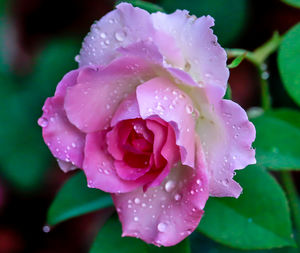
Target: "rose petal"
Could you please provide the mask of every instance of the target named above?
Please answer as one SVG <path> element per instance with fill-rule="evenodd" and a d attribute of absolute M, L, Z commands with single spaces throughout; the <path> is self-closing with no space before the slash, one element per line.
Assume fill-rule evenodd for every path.
<path fill-rule="evenodd" d="M 117 209 L 123 228 L 123 236 L 139 237 L 148 243 L 152 243 L 156 245 L 171 246 L 177 244 L 191 233 L 197 226 L 202 216 L 204 206 L 208 197 L 208 185 L 206 172 L 203 161 L 202 150 L 197 151 L 196 169 L 180 165 L 173 167 L 169 175 L 160 186 L 150 188 L 144 193 L 142 188 L 132 192 L 121 194 L 112 194 L 113 200 Z"/>
<path fill-rule="evenodd" d="M 148 129 L 152 132 L 154 136 L 153 147 L 153 151 L 155 166 L 157 168 L 161 168 L 165 162 L 165 160 L 161 155 L 161 151 L 167 138 L 168 128 L 161 124 L 155 120 L 146 120 L 146 124 Z"/>
<path fill-rule="evenodd" d="M 77 82 L 78 75 L 81 69 L 79 68 L 80 69 L 73 70 L 67 73 L 63 78 L 58 84 L 55 93 L 55 97 L 65 97 L 66 92 L 67 88 L 72 86 L 76 84 Z"/>
<path fill-rule="evenodd" d="M 134 43 L 126 47 L 119 48 L 118 51 L 123 55 L 140 57 L 154 63 L 162 65 L 163 61 L 163 57 L 157 47 L 153 42 L 149 41 L 140 41 L 136 43 Z"/>
<path fill-rule="evenodd" d="M 45 103 L 43 107 L 43 113 L 42 117 L 38 121 L 43 128 L 43 137 L 45 142 L 48 146 L 52 154 L 62 162 L 60 163 L 66 166 L 60 166 L 64 172 L 74 169 L 74 166 L 78 167 L 82 166 L 85 135 L 79 131 L 76 127 L 69 123 L 67 118 L 63 109 L 63 96 L 58 96 L 56 97 L 48 98 Z"/>
<path fill-rule="evenodd" d="M 82 131 L 87 133 L 101 130 L 108 126 L 114 113 L 123 99 L 134 91 L 137 85 L 141 83 L 141 81 L 148 80 L 154 76 L 153 66 L 142 59 L 134 57 L 127 57 L 127 56 L 118 59 L 103 69 L 95 70 L 88 68 L 81 71 L 78 80 L 78 84 L 68 89 L 65 100 L 64 106 L 69 120 Z"/>
<path fill-rule="evenodd" d="M 180 90 L 168 79 L 162 77 L 158 77 L 148 81 L 137 87 L 137 98 L 141 115 L 143 119 L 156 115 L 157 115 L 165 121 L 170 123 L 174 128 L 176 136 L 176 142 L 179 147 L 180 145 L 181 159 L 182 163 L 191 167 L 194 167 L 195 150 L 194 142 L 195 134 L 195 121 L 193 117 L 193 104 L 190 98 L 185 93 Z"/>
<path fill-rule="evenodd" d="M 132 122 L 128 121 L 125 121 L 121 122 L 117 125 L 110 131 L 106 134 L 106 137 L 107 149 L 110 154 L 114 159 L 118 160 L 122 160 L 124 156 L 126 150 L 124 150 L 123 146 L 126 142 L 129 135 L 132 130 Z"/>
<path fill-rule="evenodd" d="M 248 165 L 255 163 L 255 151 L 250 147 L 255 138 L 255 129 L 252 123 L 248 119 L 246 112 L 237 104 L 232 101 L 226 100 L 222 100 L 212 108 L 212 107 L 202 104 L 200 116 L 197 123 L 197 133 L 199 134 L 202 144 L 208 168 L 211 174 L 209 184 L 211 195 L 220 197 L 227 196 L 232 196 L 237 198 L 240 195 L 242 188 L 232 179 L 234 175 L 234 170 L 242 169 Z"/>
<path fill-rule="evenodd" d="M 126 163 L 123 161 L 116 161 L 114 162 L 115 168 L 119 177 L 125 180 L 135 180 L 146 174 L 151 168 L 153 164 L 153 159 L 150 159 L 149 162 L 148 166 L 143 168 L 137 167 L 137 168 L 130 166 Z M 136 160 L 140 158 L 136 157 L 134 159 Z"/>
<path fill-rule="evenodd" d="M 132 181 L 127 181 L 120 179 L 116 172 L 114 168 L 114 161 L 112 157 L 107 153 L 107 146 L 105 142 L 105 134 L 107 134 L 103 131 L 101 132 L 91 133 L 87 135 L 86 140 L 85 151 L 85 156 L 83 164 L 83 168 L 87 178 L 88 182 L 88 186 L 92 188 L 97 188 L 103 191 L 112 193 L 123 192 L 129 192 L 139 187 L 143 183 Z"/>
<path fill-rule="evenodd" d="M 133 8 L 131 4 L 126 3 L 117 4 L 116 10 L 110 12 L 93 25 L 90 32 L 84 40 L 82 48 L 80 52 L 79 62 L 80 66 L 91 65 L 107 65 L 120 54 L 116 49 L 121 47 L 125 47 L 138 41 L 147 40 L 151 40 L 151 38 L 155 33 L 149 13 L 142 9 L 138 8 Z"/>
<path fill-rule="evenodd" d="M 141 117 L 139 112 L 139 108 L 137 102 L 135 93 L 134 93 L 130 95 L 125 99 L 123 100 L 114 114 L 110 124 L 112 125 L 110 126 L 114 126 L 119 122 L 125 120 L 139 118 Z"/>
<path fill-rule="evenodd" d="M 190 16 L 186 10 L 178 10 L 170 15 L 159 12 L 151 14 L 151 16 L 155 28 L 160 31 L 165 33 L 173 37 L 177 47 L 180 49 L 183 55 L 186 60 L 184 65 L 181 64 L 172 66 L 179 68 L 182 68 L 187 72 L 198 82 L 205 85 L 217 85 L 223 88 L 223 95 L 225 94 L 229 72 L 226 66 L 226 61 L 227 57 L 224 49 L 217 43 L 217 39 L 210 27 L 214 26 L 214 21 L 212 17 L 208 16 L 207 17 L 203 16 L 197 19 L 195 16 Z M 157 41 L 158 47 L 160 42 Z"/>

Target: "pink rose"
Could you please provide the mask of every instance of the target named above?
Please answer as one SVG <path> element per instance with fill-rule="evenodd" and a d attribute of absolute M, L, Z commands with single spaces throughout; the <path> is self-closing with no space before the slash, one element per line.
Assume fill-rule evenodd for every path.
<path fill-rule="evenodd" d="M 80 67 L 66 74 L 58 85 L 54 96 L 46 100 L 39 123 L 43 128 L 44 140 L 64 171 L 81 168 L 85 171 L 89 186 L 111 193 L 114 202 L 123 226 L 123 236 L 139 237 L 148 243 L 158 245 L 171 246 L 181 241 L 196 228 L 202 216 L 205 203 L 209 196 L 229 196 L 238 197 L 242 190 L 239 184 L 233 180 L 234 170 L 242 169 L 249 164 L 255 163 L 255 151 L 250 147 L 255 137 L 255 129 L 248 119 L 244 110 L 234 102 L 222 99 L 225 93 L 229 74 L 226 64 L 226 53 L 220 46 L 210 27 L 214 25 L 214 20 L 209 16 L 197 19 L 186 11 L 178 11 L 169 15 L 159 12 L 152 14 L 126 3 L 122 3 L 92 26 L 91 31 L 84 40 L 80 55 L 76 57 Z"/>

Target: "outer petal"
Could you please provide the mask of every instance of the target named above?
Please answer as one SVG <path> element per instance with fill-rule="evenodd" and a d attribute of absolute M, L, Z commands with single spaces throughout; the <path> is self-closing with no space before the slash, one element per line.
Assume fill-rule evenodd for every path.
<path fill-rule="evenodd" d="M 54 97 L 47 99 L 43 107 L 43 114 L 38 122 L 43 128 L 43 137 L 45 142 L 54 156 L 58 159 L 58 163 L 64 172 L 72 170 L 76 167 L 82 167 L 84 142 L 86 136 L 69 122 L 63 108 L 64 98 L 67 87 L 73 86 L 76 82 L 79 70 L 75 70 L 66 74 L 58 85 Z"/>
<path fill-rule="evenodd" d="M 88 186 L 92 188 L 97 188 L 104 191 L 112 193 L 123 192 L 128 192 L 134 190 L 142 184 L 131 181 L 126 181 L 119 178 L 114 168 L 113 159 L 107 152 L 107 146 L 105 142 L 105 132 L 103 131 L 101 132 L 91 133 L 87 135 L 86 139 L 85 152 L 85 156 L 83 166 L 84 171 L 86 175 L 88 182 Z"/>
<path fill-rule="evenodd" d="M 125 3 L 121 3 L 116 7 L 117 9 L 110 12 L 93 25 L 90 32 L 85 39 L 80 53 L 79 62 L 80 66 L 91 65 L 106 65 L 114 59 L 120 54 L 116 49 L 120 47 L 124 47 L 142 40 L 151 40 L 151 38 L 154 34 L 154 30 L 149 13 L 139 8 L 134 8 L 131 4 Z"/>
<path fill-rule="evenodd" d="M 217 39 L 210 27 L 214 26 L 214 20 L 209 16 L 196 19 L 196 16 L 190 16 L 186 10 L 182 11 L 178 10 L 170 15 L 158 12 L 151 15 L 155 27 L 158 31 L 166 33 L 174 38 L 178 48 L 182 51 L 183 56 L 186 60 L 184 65 L 177 65 L 173 64 L 174 67 L 182 68 L 192 76 L 196 81 L 206 85 L 220 85 L 223 89 L 223 95 L 225 94 L 229 72 L 226 66 L 226 54 L 224 49 L 217 43 Z M 160 40 L 156 39 L 159 47 Z"/>
<path fill-rule="evenodd" d="M 180 90 L 168 79 L 161 77 L 157 77 L 137 87 L 137 98 L 141 115 L 143 119 L 147 118 L 154 115 L 157 115 L 165 121 L 170 123 L 174 128 L 176 136 L 176 142 L 179 147 L 180 145 L 181 157 L 182 163 L 191 167 L 194 167 L 195 150 L 194 144 L 195 134 L 195 121 L 193 117 L 193 104 L 190 98 Z"/>
<path fill-rule="evenodd" d="M 78 80 L 78 84 L 72 87 L 68 88 L 64 106 L 69 120 L 82 131 L 87 133 L 101 130 L 109 125 L 112 116 L 118 107 L 121 101 L 134 91 L 137 85 L 143 81 L 148 80 L 154 76 L 154 66 L 140 58 L 129 56 L 125 56 L 115 61 L 103 69 L 95 70 L 88 68 L 81 71 Z"/>
<path fill-rule="evenodd" d="M 209 185 L 211 195 L 220 197 L 229 196 L 238 197 L 242 190 L 238 183 L 233 180 L 234 170 L 242 169 L 248 165 L 255 163 L 255 152 L 252 148 L 251 145 L 255 138 L 255 129 L 252 123 L 249 121 L 245 111 L 237 104 L 232 101 L 227 100 L 223 100 L 216 104 L 212 107 L 202 104 L 200 115 L 197 124 L 197 133 L 199 134 L 202 144 L 210 176 Z"/>
<path fill-rule="evenodd" d="M 76 84 L 77 82 L 78 75 L 81 69 L 75 69 L 77 70 L 73 70 L 67 73 L 63 78 L 58 84 L 55 93 L 55 97 L 65 97 L 67 88 L 72 86 Z"/>
<path fill-rule="evenodd" d="M 199 149 L 197 153 L 196 169 L 180 165 L 173 167 L 170 173 L 163 183 L 159 186 L 148 189 L 145 194 L 141 188 L 133 192 L 121 194 L 113 194 L 112 196 L 118 212 L 123 228 L 123 236 L 139 237 L 148 243 L 152 243 L 157 245 L 170 246 L 177 244 L 191 233 L 197 226 L 203 214 L 203 208 L 208 197 L 208 189 L 206 172 L 202 158 L 202 153 Z"/>

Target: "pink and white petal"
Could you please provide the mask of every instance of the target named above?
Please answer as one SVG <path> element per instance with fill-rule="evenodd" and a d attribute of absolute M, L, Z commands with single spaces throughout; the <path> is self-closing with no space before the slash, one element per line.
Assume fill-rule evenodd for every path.
<path fill-rule="evenodd" d="M 98 132 L 87 134 L 86 140 L 85 151 L 84 149 L 85 155 L 83 165 L 83 169 L 87 178 L 88 182 L 88 186 L 91 188 L 96 188 L 106 192 L 115 193 L 125 192 L 129 192 L 139 187 L 142 184 L 132 181 L 126 181 L 119 178 L 114 168 L 114 160 L 107 152 L 107 146 L 105 142 L 105 131 L 100 131 L 102 132 Z"/>
<path fill-rule="evenodd" d="M 161 151 L 167 138 L 168 133 L 168 129 L 163 125 L 154 120 L 149 120 L 149 118 L 146 122 L 147 128 L 152 132 L 154 136 L 153 145 L 153 151 L 155 166 L 156 168 L 160 168 L 163 164 L 165 161 L 163 157 L 161 155 Z"/>
<path fill-rule="evenodd" d="M 126 47 L 122 47 L 117 50 L 123 55 L 134 56 L 140 57 L 156 64 L 158 64 L 162 65 L 163 61 L 163 57 L 155 44 L 151 41 L 140 41 L 138 42 L 130 45 Z"/>
<path fill-rule="evenodd" d="M 255 138 L 255 129 L 253 125 L 248 119 L 246 112 L 237 104 L 229 100 L 223 100 L 213 106 L 215 107 L 202 104 L 200 116 L 197 123 L 197 132 L 200 137 L 204 152 L 210 176 L 209 185 L 211 195 L 220 197 L 227 196 L 238 197 L 243 189 L 232 179 L 235 173 L 234 170 L 242 169 L 248 165 L 255 163 L 255 152 L 252 148 L 251 145 Z"/>
<path fill-rule="evenodd" d="M 121 160 L 123 159 L 125 151 L 126 151 L 123 147 L 123 146 L 126 142 L 132 130 L 132 123 L 128 121 L 123 121 L 125 122 L 121 122 L 117 125 L 110 131 L 106 134 L 106 137 L 107 149 L 110 154 L 114 159 Z"/>
<path fill-rule="evenodd" d="M 73 70 L 67 73 L 63 78 L 58 84 L 55 93 L 55 97 L 60 97 L 58 96 L 65 97 L 66 92 L 67 88 L 76 84 L 77 82 L 77 78 L 80 71 L 80 69 L 75 69 L 77 70 Z"/>
<path fill-rule="evenodd" d="M 106 67 L 101 69 L 93 69 L 87 68 L 80 72 L 80 76 L 78 78 L 78 82 L 75 86 L 69 87 L 66 94 L 64 107 L 68 118 L 72 124 L 73 124 L 82 131 L 87 133 L 92 132 L 99 131 L 109 126 L 112 116 L 119 106 L 119 105 L 129 94 L 133 93 L 137 85 L 139 85 L 142 81 L 147 80 L 155 76 L 154 70 L 154 66 L 140 58 L 126 56 L 116 60 Z"/>
<path fill-rule="evenodd" d="M 176 136 L 176 144 L 180 147 L 181 159 L 182 163 L 191 167 L 194 167 L 195 150 L 194 142 L 195 134 L 195 121 L 193 113 L 194 109 L 192 100 L 184 92 L 179 89 L 169 80 L 163 77 L 156 77 L 138 86 L 136 91 L 140 112 L 143 119 L 153 116 L 158 116 L 165 121 L 170 123 L 174 128 Z"/>
<path fill-rule="evenodd" d="M 123 161 L 115 161 L 114 163 L 116 171 L 118 175 L 121 179 L 132 181 L 132 180 L 136 180 L 144 175 L 151 169 L 153 163 L 151 158 L 149 164 L 147 167 L 143 168 L 135 168 L 130 166 Z"/>
<path fill-rule="evenodd" d="M 148 243 L 152 243 L 158 246 L 171 246 L 178 243 L 189 235 L 198 225 L 203 214 L 203 209 L 208 197 L 208 186 L 207 173 L 203 161 L 202 152 L 198 151 L 195 169 L 180 164 L 172 168 L 170 173 L 161 185 L 156 187 L 150 187 L 145 193 L 142 188 L 132 192 L 121 194 L 111 194 L 118 212 L 119 218 L 122 224 L 123 230 L 123 236 L 139 237 Z"/>
<path fill-rule="evenodd" d="M 81 168 L 83 159 L 83 153 L 85 138 L 85 134 L 81 133 L 78 129 L 69 122 L 65 114 L 63 107 L 63 96 L 48 98 L 45 103 L 43 107 L 43 114 L 38 122 L 43 129 L 43 137 L 45 142 L 48 146 L 53 155 L 58 159 L 67 163 L 71 163 L 69 167 L 64 166 L 64 172 L 74 169 L 74 166 Z"/>
<path fill-rule="evenodd" d="M 168 128 L 168 132 L 167 135 L 166 140 L 161 150 L 161 154 L 167 162 L 165 168 L 164 167 L 162 171 L 149 185 L 149 187 L 157 186 L 161 184 L 168 174 L 169 174 L 170 170 L 174 165 L 176 163 L 180 160 L 180 154 L 178 146 L 176 144 L 176 139 L 174 130 L 169 124 Z"/>
<path fill-rule="evenodd" d="M 99 20 L 99 21 L 92 25 L 91 30 L 84 40 L 78 61 L 80 66 L 91 65 L 107 65 L 121 54 L 116 49 L 144 40 L 150 40 L 154 35 L 154 30 L 150 15 L 148 12 L 142 9 L 134 7 L 130 4 L 126 3 L 122 3 L 117 5 L 116 9 L 110 12 Z"/>
<path fill-rule="evenodd" d="M 159 47 L 159 50 L 164 57 L 164 64 L 168 66 L 170 64 L 179 67 L 184 67 L 185 61 L 183 54 L 179 47 L 178 47 L 174 37 L 162 31 L 156 31 L 155 38 L 155 42 L 158 47 Z"/>
<path fill-rule="evenodd" d="M 174 67 L 180 68 L 189 73 L 198 83 L 208 85 L 217 85 L 223 87 L 223 94 L 225 94 L 229 72 L 226 63 L 227 58 L 225 50 L 217 43 L 217 38 L 213 33 L 212 29 L 210 29 L 214 24 L 213 18 L 209 16 L 203 16 L 197 19 L 195 16 L 190 16 L 186 10 L 177 10 L 177 11 L 169 15 L 159 12 L 151 14 L 154 26 L 158 31 L 163 32 L 173 37 L 177 44 L 177 46 L 182 52 L 183 56 L 186 60 L 183 67 L 182 64 L 178 65 L 173 64 Z"/>
<path fill-rule="evenodd" d="M 132 119 L 141 118 L 135 92 L 134 93 L 130 95 L 125 99 L 123 100 L 116 111 L 113 116 L 110 124 L 112 127 L 116 125 L 119 122 L 125 120 Z"/>

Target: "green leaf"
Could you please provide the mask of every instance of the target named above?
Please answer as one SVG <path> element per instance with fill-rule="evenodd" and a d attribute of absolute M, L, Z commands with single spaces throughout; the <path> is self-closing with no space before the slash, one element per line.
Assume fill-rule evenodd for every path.
<path fill-rule="evenodd" d="M 185 9 L 191 12 L 189 14 L 193 14 L 199 17 L 203 15 L 211 15 L 215 20 L 215 27 L 213 27 L 214 33 L 218 36 L 218 40 L 222 46 L 231 46 L 242 34 L 245 29 L 250 9 L 248 0 L 229 0 L 225 1 L 215 0 L 191 0 L 187 1 L 177 0 L 159 0 L 158 3 L 160 5 L 169 13 L 173 12 L 177 9 Z"/>
<path fill-rule="evenodd" d="M 112 216 L 108 221 L 101 229 L 98 234 L 91 248 L 90 253 L 97 253 L 101 252 L 106 253 L 106 252 L 113 253 L 166 253 L 190 253 L 190 249 L 189 242 L 187 239 L 176 245 L 172 247 L 158 247 L 144 243 L 142 240 L 136 238 L 128 237 L 121 237 L 122 231 L 121 225 L 119 221 L 116 216 Z"/>
<path fill-rule="evenodd" d="M 117 5 L 122 2 L 126 2 L 132 4 L 133 6 L 141 8 L 149 12 L 150 13 L 159 12 L 157 11 L 164 12 L 164 9 L 158 5 L 152 3 L 139 0 L 120 0 L 116 2 L 116 6 Z"/>
<path fill-rule="evenodd" d="M 286 90 L 293 100 L 300 106 L 300 23 L 299 23 L 288 31 L 284 37 L 281 45 L 279 49 L 278 60 L 278 64 L 280 75 Z"/>
<path fill-rule="evenodd" d="M 300 0 L 283 0 L 281 1 L 291 6 L 295 7 L 300 8 Z"/>
<path fill-rule="evenodd" d="M 210 253 L 298 253 L 299 250 L 297 248 L 287 247 L 280 248 L 268 250 L 246 250 L 248 251 L 243 250 L 235 249 L 219 244 L 203 235 L 200 233 L 192 233 L 192 234 L 189 238 L 190 240 L 192 253 L 203 253 L 201 252 Z"/>
<path fill-rule="evenodd" d="M 231 100 L 232 96 L 232 91 L 230 86 L 229 83 L 228 83 L 225 95 L 224 94 L 224 99 L 228 99 Z"/>
<path fill-rule="evenodd" d="M 242 62 L 245 57 L 247 53 L 246 51 L 245 53 L 235 58 L 227 67 L 230 68 L 234 68 L 238 67 L 241 62 Z"/>
<path fill-rule="evenodd" d="M 266 171 L 258 166 L 250 166 L 239 172 L 236 178 L 243 188 L 243 193 L 238 199 L 230 198 L 210 198 L 207 203 L 205 209 L 205 214 L 198 228 L 204 234 L 220 243 L 236 248 L 252 250 L 257 249 L 266 249 L 278 247 L 290 246 L 295 244 L 292 238 L 291 221 L 287 201 L 283 191 L 274 178 Z"/>
<path fill-rule="evenodd" d="M 266 113 L 256 118 L 251 119 L 256 128 L 256 139 L 253 145 L 256 149 L 256 155 L 257 163 L 274 170 L 289 170 L 300 169 L 300 129 L 296 125 L 299 120 L 300 114 L 295 111 L 289 111 L 289 113 L 285 115 L 281 112 L 274 111 Z M 282 117 L 289 118 L 289 121 L 283 119 Z M 294 125 L 289 122 L 294 121 Z M 276 117 L 276 114 L 281 116 Z M 293 119 L 292 116 L 297 116 Z"/>
<path fill-rule="evenodd" d="M 292 125 L 298 128 L 299 128 L 299 132 L 300 130 L 300 111 L 288 108 L 281 108 L 279 109 L 274 110 L 270 111 L 267 111 L 265 114 L 268 116 L 274 117 L 287 122 Z"/>
<path fill-rule="evenodd" d="M 48 211 L 47 218 L 47 223 L 50 225 L 55 225 L 61 222 L 69 219 L 75 217 L 103 208 L 109 207 L 113 205 L 112 200 L 109 194 L 103 192 L 97 189 L 91 189 L 87 187 L 86 179 L 83 172 L 78 172 L 65 183 L 62 187 L 57 194 Z"/>

